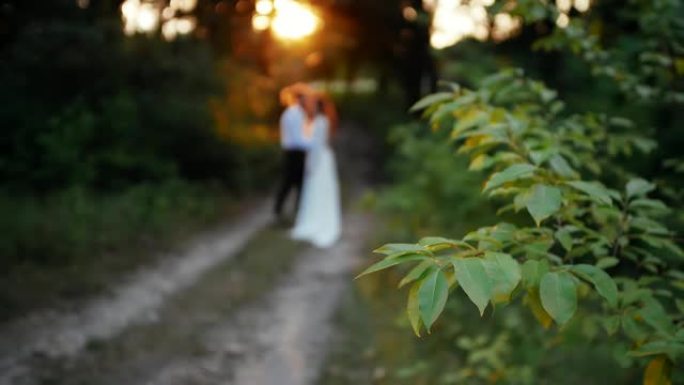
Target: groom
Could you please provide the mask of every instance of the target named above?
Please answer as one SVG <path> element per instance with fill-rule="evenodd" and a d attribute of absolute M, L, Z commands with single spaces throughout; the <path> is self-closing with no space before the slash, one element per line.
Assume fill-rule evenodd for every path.
<path fill-rule="evenodd" d="M 302 187 L 303 181 L 306 152 L 308 145 L 304 137 L 303 129 L 306 118 L 305 107 L 306 99 L 306 95 L 303 90 L 294 90 L 290 104 L 285 110 L 281 116 L 280 123 L 280 134 L 281 144 L 284 154 L 282 174 L 282 181 L 276 197 L 275 208 L 275 213 L 278 219 L 282 219 L 283 206 L 286 199 L 292 189 L 296 189 L 296 205 L 298 208 Z"/>

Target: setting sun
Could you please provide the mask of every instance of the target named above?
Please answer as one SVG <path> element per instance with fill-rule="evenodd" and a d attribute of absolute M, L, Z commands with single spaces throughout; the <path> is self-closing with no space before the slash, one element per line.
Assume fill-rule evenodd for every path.
<path fill-rule="evenodd" d="M 277 37 L 284 40 L 296 40 L 304 38 L 314 33 L 319 27 L 321 23 L 320 19 L 310 7 L 293 0 L 276 0 L 273 4 L 273 13 L 269 20 L 271 29 Z M 256 11 L 262 11 L 253 17 L 264 19 L 257 23 L 253 22 L 255 29 L 266 29 L 268 22 L 265 20 L 270 17 L 265 15 L 265 1 L 261 0 L 258 4 L 263 5 Z M 257 24 L 262 28 L 257 28 Z"/>

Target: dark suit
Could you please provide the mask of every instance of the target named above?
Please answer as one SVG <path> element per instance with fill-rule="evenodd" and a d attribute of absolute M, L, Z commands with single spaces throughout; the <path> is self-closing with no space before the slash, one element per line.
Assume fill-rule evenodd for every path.
<path fill-rule="evenodd" d="M 306 152 L 302 150 L 285 150 L 284 153 L 281 184 L 276 197 L 275 208 L 275 213 L 277 216 L 281 216 L 284 203 L 291 190 L 294 188 L 296 195 L 296 207 L 298 208 L 303 183 Z"/>

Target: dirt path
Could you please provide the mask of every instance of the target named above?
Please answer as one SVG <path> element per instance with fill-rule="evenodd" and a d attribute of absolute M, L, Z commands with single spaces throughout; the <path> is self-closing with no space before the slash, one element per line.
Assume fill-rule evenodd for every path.
<path fill-rule="evenodd" d="M 371 227 L 371 217 L 347 208 L 344 221 L 343 239 L 332 249 L 320 250 L 288 240 L 285 229 L 269 227 L 270 211 L 263 204 L 233 225 L 199 236 L 183 253 L 165 258 L 166 262 L 143 270 L 113 290 L 112 295 L 96 299 L 77 311 L 36 314 L 0 329 L 0 385 L 50 384 L 55 385 L 220 385 L 308 385 L 316 382 L 327 353 L 333 315 L 365 251 L 365 241 Z M 338 158 L 347 194 L 352 201 L 361 196 L 369 170 L 368 153 L 371 144 L 360 142 L 355 130 L 348 127 L 346 135 L 337 139 L 344 150 Z"/>
<path fill-rule="evenodd" d="M 270 212 L 266 204 L 261 204 L 235 223 L 200 236 L 182 252 L 160 258 L 163 262 L 158 265 L 142 269 L 112 290 L 110 295 L 92 300 L 81 309 L 73 313 L 55 312 L 42 312 L 17 320 L 6 326 L 0 331 L 0 384 L 12 384 L 29 375 L 25 363 L 34 356 L 63 357 L 78 354 L 90 341 L 114 337 L 130 326 L 154 318 L 156 312 L 164 303 L 168 297 L 190 286 L 205 272 L 223 261 L 230 258 L 242 249 L 251 236 L 266 225 L 270 219 Z"/>
<path fill-rule="evenodd" d="M 350 284 L 353 272 L 362 260 L 358 257 L 364 253 L 363 241 L 371 223 L 368 217 L 360 214 L 350 214 L 345 217 L 345 233 L 343 241 L 330 250 L 307 249 L 299 256 L 293 269 L 267 296 L 244 307 L 228 321 L 208 331 L 202 337 L 205 354 L 189 359 L 185 359 L 170 363 L 153 378 L 143 383 L 152 385 L 211 384 L 260 385 L 307 385 L 315 383 L 328 351 L 331 332 L 331 319 L 344 291 Z"/>
<path fill-rule="evenodd" d="M 334 312 L 339 305 L 341 295 L 350 282 L 351 274 L 363 260 L 359 256 L 365 253 L 363 240 L 370 227 L 368 218 L 358 215 L 351 215 L 346 218 L 348 231 L 344 241 L 334 249 L 324 253 L 317 251 L 310 252 L 300 262 L 298 267 L 288 282 L 276 291 L 270 300 L 271 305 L 255 310 L 255 319 L 259 320 L 259 344 L 251 345 L 251 350 L 246 352 L 243 362 L 237 367 L 234 384 L 273 385 L 285 385 L 312 384 L 317 378 L 327 352 L 332 330 L 330 322 Z"/>

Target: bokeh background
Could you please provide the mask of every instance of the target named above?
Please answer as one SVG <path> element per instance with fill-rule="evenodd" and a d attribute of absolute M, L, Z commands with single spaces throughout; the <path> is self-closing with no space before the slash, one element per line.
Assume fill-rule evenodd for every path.
<path fill-rule="evenodd" d="M 625 117 L 635 122 L 635 130 L 650 137 L 657 150 L 646 155 L 624 154 L 617 156 L 626 167 L 659 184 L 661 197 L 677 210 L 667 221 L 676 229 L 682 229 L 682 175 L 684 60 L 684 16 L 677 0 L 556 0 L 551 17 L 543 10 L 552 2 L 475 0 L 0 0 L 0 322 L 11 322 L 40 309 L 59 307 L 106 292 L 110 284 L 212 226 L 238 216 L 246 205 L 272 195 L 279 170 L 278 118 L 282 108 L 277 97 L 280 88 L 302 80 L 333 96 L 353 143 L 371 145 L 369 190 L 359 204 L 374 214 L 377 224 L 367 250 L 385 240 L 410 239 L 433 233 L 459 235 L 493 221 L 495 208 L 480 196 L 483 175 L 467 171 L 467 161 L 455 156 L 446 134 L 433 132 L 407 109 L 422 97 L 440 88 L 440 79 L 475 87 L 484 77 L 504 68 L 518 67 L 558 91 L 569 112 L 589 111 Z M 501 323 L 525 331 L 535 322 L 513 310 L 484 324 L 472 311 L 448 307 L 449 318 L 460 320 L 419 341 L 412 337 L 393 288 L 399 278 L 390 274 L 356 283 L 335 320 L 342 331 L 320 381 L 325 384 L 544 383 L 566 384 L 639 383 L 642 371 L 609 344 L 594 344 L 595 330 L 577 332 L 560 348 L 541 344 L 531 329 L 529 339 L 495 333 Z M 586 25 L 592 39 L 573 39 L 575 20 Z M 610 59 L 622 65 L 606 69 L 602 51 L 588 42 L 609 48 Z M 623 73 L 638 73 L 646 84 L 633 86 Z M 657 89 L 671 90 L 669 99 L 654 96 Z M 507 378 L 498 377 L 504 366 L 516 373 Z M 511 367 L 505 357 L 515 357 Z"/>

